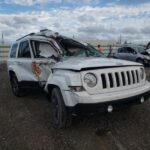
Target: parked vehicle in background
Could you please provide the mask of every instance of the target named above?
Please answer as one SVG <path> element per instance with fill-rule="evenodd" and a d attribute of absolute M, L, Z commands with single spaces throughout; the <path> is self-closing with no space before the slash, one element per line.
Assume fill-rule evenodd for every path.
<path fill-rule="evenodd" d="M 136 46 L 132 45 L 134 46 L 128 45 L 130 46 L 126 45 L 125 46 L 119 47 L 116 51 L 113 56 L 114 58 L 127 60 L 131 61 L 138 62 L 144 65 L 150 65 L 150 55 L 143 46 Z"/>
<path fill-rule="evenodd" d="M 44 30 L 37 33 L 32 33 L 15 41 L 10 50 L 8 61 L 8 70 L 12 91 L 17 96 L 24 96 L 26 89 L 31 89 L 39 87 L 46 91 L 49 95 L 51 100 L 51 106 L 52 122 L 55 128 L 63 128 L 69 125 L 71 122 L 72 115 L 91 114 L 104 111 L 111 112 L 115 109 L 121 106 L 125 106 L 133 104 L 142 103 L 149 98 L 150 92 L 150 83 L 146 79 L 145 71 L 143 65 L 138 63 L 114 59 L 110 58 L 106 58 L 92 46 L 88 44 L 84 44 L 48 30 Z"/>

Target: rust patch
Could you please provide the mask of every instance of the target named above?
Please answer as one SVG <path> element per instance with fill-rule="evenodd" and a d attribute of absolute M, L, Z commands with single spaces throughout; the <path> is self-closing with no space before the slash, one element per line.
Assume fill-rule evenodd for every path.
<path fill-rule="evenodd" d="M 42 72 L 38 64 L 34 63 L 32 63 L 32 70 L 33 74 L 36 74 L 34 75 L 39 76 L 41 73 Z"/>

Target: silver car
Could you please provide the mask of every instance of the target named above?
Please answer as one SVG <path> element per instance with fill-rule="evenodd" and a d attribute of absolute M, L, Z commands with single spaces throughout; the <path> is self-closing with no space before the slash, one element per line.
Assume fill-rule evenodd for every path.
<path fill-rule="evenodd" d="M 116 52 L 114 54 L 114 58 L 127 60 L 141 63 L 145 65 L 149 65 L 150 63 L 150 56 L 146 50 L 143 46 L 123 46 L 119 48 L 118 48 Z"/>

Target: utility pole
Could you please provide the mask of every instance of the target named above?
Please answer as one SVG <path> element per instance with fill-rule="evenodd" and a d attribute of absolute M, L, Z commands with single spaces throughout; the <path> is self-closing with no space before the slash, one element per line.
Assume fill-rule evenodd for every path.
<path fill-rule="evenodd" d="M 119 44 L 123 43 L 122 42 L 122 38 L 121 33 L 119 39 Z"/>
<path fill-rule="evenodd" d="M 2 34 L 2 45 L 4 45 L 4 40 L 3 31 Z"/>

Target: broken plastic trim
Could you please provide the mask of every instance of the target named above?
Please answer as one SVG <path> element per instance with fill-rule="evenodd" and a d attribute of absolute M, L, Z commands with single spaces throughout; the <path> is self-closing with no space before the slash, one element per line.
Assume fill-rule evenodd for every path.
<path fill-rule="evenodd" d="M 82 87 L 84 86 L 69 86 L 70 90 L 73 92 L 81 92 L 86 90 Z"/>

